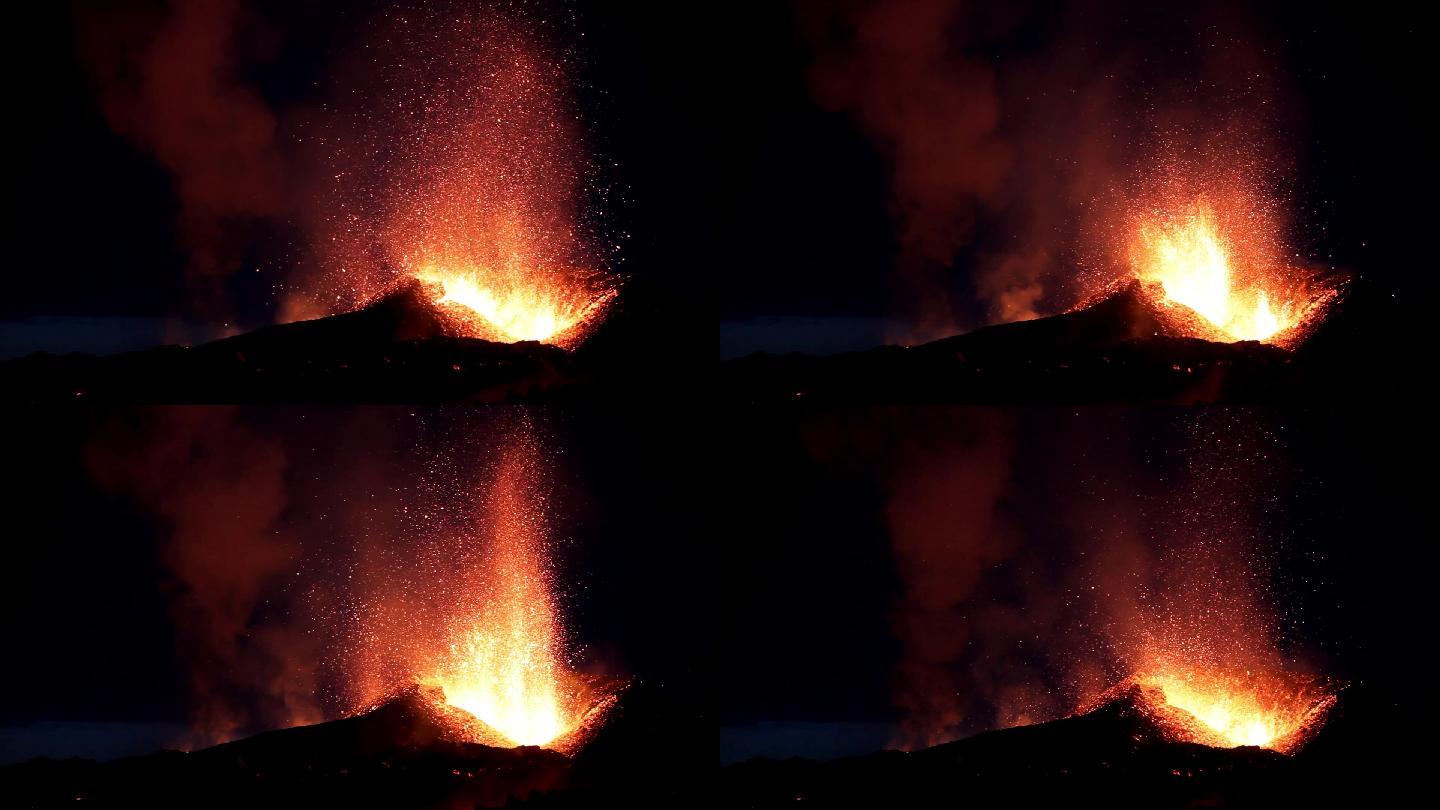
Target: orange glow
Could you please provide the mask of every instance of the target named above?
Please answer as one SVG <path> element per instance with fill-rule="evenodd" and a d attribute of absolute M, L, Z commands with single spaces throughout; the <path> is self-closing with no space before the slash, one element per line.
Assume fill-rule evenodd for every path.
<path fill-rule="evenodd" d="M 1311 679 L 1249 671 L 1228 672 L 1185 669 L 1162 669 L 1139 676 L 1134 680 L 1142 687 L 1153 689 L 1168 707 L 1180 710 L 1180 721 L 1169 729 L 1178 739 L 1218 747 L 1257 746 L 1288 753 L 1296 749 L 1333 703 L 1334 695 Z"/>
<path fill-rule="evenodd" d="M 534 484 L 535 449 L 525 442 L 502 459 L 486 500 L 489 526 L 485 569 L 477 577 L 462 608 L 453 613 L 446 644 L 434 658 L 433 669 L 421 684 L 439 687 L 447 704 L 471 715 L 476 722 L 466 722 L 463 735 L 474 742 L 501 746 L 536 745 L 568 751 L 586 726 L 595 726 L 615 697 L 566 668 L 563 661 L 564 631 L 553 595 L 544 518 Z"/>
<path fill-rule="evenodd" d="M 1167 302 L 1190 308 L 1230 340 L 1268 341 L 1299 323 L 1310 302 L 1298 298 L 1263 268 L 1247 263 L 1256 261 L 1254 246 L 1237 244 L 1251 236 L 1236 228 L 1224 228 L 1211 202 L 1201 198 L 1176 211 L 1155 214 L 1139 222 L 1131 249 L 1131 263 L 1141 280 L 1159 285 Z"/>
<path fill-rule="evenodd" d="M 320 276 L 288 305 L 290 318 L 360 308 L 418 279 L 452 335 L 502 342 L 538 341 L 573 349 L 602 319 L 618 291 L 618 279 L 605 269 L 619 247 L 602 229 L 606 192 L 587 153 L 565 53 L 547 46 L 546 25 L 522 13 L 488 8 L 467 16 L 403 14 L 389 20 L 381 40 L 370 46 L 376 78 L 350 105 L 341 105 L 332 129 L 316 139 L 330 154 L 334 183 L 317 242 Z"/>
<path fill-rule="evenodd" d="M 1178 511 L 1162 517 L 1186 528 L 1140 575 L 1135 599 L 1117 602 L 1112 632 L 1117 672 L 1128 675 L 1120 686 L 1166 739 L 1221 748 L 1253 746 L 1288 754 L 1296 752 L 1320 729 L 1343 684 L 1313 672 L 1292 646 L 1265 556 L 1268 550 L 1236 514 L 1246 508 L 1240 493 L 1257 484 L 1248 472 L 1252 464 L 1271 464 L 1267 440 L 1252 448 L 1235 434 L 1236 423 L 1226 417 L 1202 427 L 1195 437 L 1191 474 L 1201 482 Z"/>
<path fill-rule="evenodd" d="M 1123 199 L 1128 215 L 1104 223 L 1108 247 L 1160 305 L 1178 317 L 1174 319 L 1182 335 L 1220 342 L 1257 341 L 1292 347 L 1305 338 L 1339 292 L 1337 278 L 1326 278 L 1301 264 L 1287 239 L 1283 200 L 1254 178 L 1267 175 L 1251 161 L 1239 160 L 1245 168 L 1195 165 L 1193 161 L 1166 157 Z"/>
<path fill-rule="evenodd" d="M 491 121 L 483 118 L 464 123 L 473 133 L 472 147 L 438 147 L 426 182 L 406 191 L 407 204 L 388 225 L 388 238 L 395 265 L 433 290 L 432 301 L 456 334 L 499 342 L 538 341 L 570 348 L 580 343 L 617 293 L 615 281 L 605 273 L 574 266 L 573 260 L 588 253 L 575 240 L 575 213 L 555 200 L 559 192 L 543 185 L 567 183 L 565 166 L 545 167 L 540 162 L 563 159 L 543 150 L 511 156 L 531 173 L 533 185 L 519 185 L 496 179 L 504 171 L 494 155 L 497 150 L 520 152 L 525 139 L 497 139 Z M 519 118 L 525 125 L 543 129 L 553 125 L 530 111 Z M 514 81 L 532 81 L 523 57 L 513 69 L 521 73 Z"/>
<path fill-rule="evenodd" d="M 535 341 L 568 347 L 575 345 L 616 295 L 614 287 L 593 287 L 579 282 L 584 273 L 567 280 L 564 274 L 546 272 L 530 268 L 520 255 L 513 253 L 500 269 L 461 262 L 425 265 L 415 275 L 433 291 L 432 300 L 459 334 L 501 342 Z"/>
<path fill-rule="evenodd" d="M 449 704 L 468 711 L 516 745 L 546 745 L 571 728 L 573 719 L 562 701 L 557 656 L 561 630 L 552 601 L 543 558 L 542 540 L 523 499 L 512 463 L 502 468 L 491 499 L 496 522 L 491 535 L 491 569 L 485 578 L 486 595 L 471 618 L 461 617 L 437 681 Z"/>

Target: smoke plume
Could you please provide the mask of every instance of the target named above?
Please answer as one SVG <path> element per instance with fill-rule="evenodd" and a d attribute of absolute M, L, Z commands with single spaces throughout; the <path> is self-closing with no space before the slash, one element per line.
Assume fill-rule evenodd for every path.
<path fill-rule="evenodd" d="M 223 286 L 227 277 L 239 270 L 245 246 L 245 226 L 285 212 L 284 163 L 277 145 L 277 119 L 256 87 L 243 76 L 246 66 L 265 55 L 265 36 L 242 10 L 239 0 L 187 0 L 147 14 L 125 5 L 81 5 L 76 16 L 78 50 L 96 85 L 106 120 L 116 132 L 153 156 L 171 176 L 178 203 L 177 228 L 187 261 L 187 279 L 200 307 L 214 314 L 224 307 Z"/>
<path fill-rule="evenodd" d="M 170 608 L 175 623 L 178 647 L 189 681 L 193 746 L 228 740 L 246 731 L 283 726 L 317 718 L 312 702 L 310 659 L 297 634 L 290 633 L 273 617 L 265 627 L 259 624 L 266 597 L 299 557 L 299 542 L 284 531 L 286 454 L 280 444 L 243 423 L 233 409 L 204 407 L 144 411 L 127 420 L 117 421 L 93 441 L 87 452 L 89 469 L 103 488 L 135 500 L 162 521 L 164 538 L 158 555 L 170 575 Z"/>
<path fill-rule="evenodd" d="M 1002 497 L 1008 486 L 1012 448 L 1005 419 L 997 413 L 985 413 L 932 436 L 933 441 L 906 446 L 892 484 L 886 511 L 903 592 L 895 617 L 904 657 L 897 679 L 896 703 L 904 713 L 900 744 L 907 748 L 924 747 L 953 738 L 964 719 L 971 691 L 957 662 L 969 643 L 970 623 L 962 607 L 987 570 L 1010 555 L 1018 538 L 1003 508 Z"/>
<path fill-rule="evenodd" d="M 821 106 L 851 113 L 861 129 L 874 139 L 891 162 L 894 207 L 904 252 L 899 261 L 902 295 L 919 306 L 920 327 L 946 328 L 955 320 L 944 291 L 943 270 L 962 247 L 972 242 L 979 212 L 999 191 L 1009 168 L 1012 149 L 999 134 L 1000 102 L 995 71 L 965 50 L 974 37 L 953 0 L 903 0 L 887 3 L 802 5 L 801 20 L 810 39 L 817 44 L 817 57 L 810 75 L 812 89 Z"/>

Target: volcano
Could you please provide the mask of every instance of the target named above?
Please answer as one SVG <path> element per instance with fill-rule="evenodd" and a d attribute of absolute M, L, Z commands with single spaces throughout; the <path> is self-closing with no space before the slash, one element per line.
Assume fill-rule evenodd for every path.
<path fill-rule="evenodd" d="M 555 789 L 564 782 L 569 760 L 558 752 L 533 747 L 499 748 L 462 742 L 434 710 L 434 703 L 417 689 L 362 715 L 317 725 L 275 731 L 189 753 L 166 752 L 103 764 L 75 761 L 57 762 L 37 760 L 7 769 L 6 781 L 37 804 L 72 800 L 120 802 L 158 794 L 162 803 L 203 805 L 244 795 L 256 803 L 282 799 L 319 805 L 373 800 L 397 802 L 406 797 L 420 805 L 436 807 L 502 803 L 508 797 Z"/>
<path fill-rule="evenodd" d="M 677 368 L 680 353 L 690 350 L 689 331 L 677 321 L 682 310 L 667 294 L 639 283 L 629 285 L 581 344 L 567 349 L 535 341 L 499 342 L 468 336 L 421 281 L 410 281 L 355 312 L 273 326 L 191 347 L 169 346 L 108 356 L 36 354 L 0 363 L 0 386 L 13 398 L 47 402 L 80 400 L 196 403 L 504 401 L 658 379 L 651 371 L 657 367 Z M 684 375 L 683 370 L 666 377 L 667 384 Z"/>
<path fill-rule="evenodd" d="M 1141 686 L 1131 685 L 1089 712 L 1046 723 L 991 732 L 913 752 L 889 751 L 832 761 L 755 759 L 722 770 L 722 790 L 730 806 L 889 807 L 1015 806 L 1132 807 L 1328 806 L 1363 785 L 1373 798 L 1384 790 L 1366 778 L 1392 776 L 1397 765 L 1372 744 L 1385 729 L 1393 730 L 1393 707 L 1364 688 L 1346 687 L 1314 736 L 1292 756 L 1257 747 L 1216 748 L 1176 739 L 1175 727 L 1184 721 L 1156 711 L 1157 700 Z"/>
<path fill-rule="evenodd" d="M 26 807 L 73 805 L 179 807 L 302 806 L 319 807 L 370 806 L 453 808 L 495 807 L 522 800 L 544 807 L 642 805 L 675 789 L 673 781 L 694 770 L 695 763 L 680 763 L 681 754 L 666 751 L 668 729 L 674 722 L 664 691 L 643 682 L 626 690 L 582 748 L 565 753 L 533 746 L 498 747 L 468 742 L 463 721 L 457 721 L 436 688 L 416 687 L 363 714 L 321 724 L 274 731 L 192 752 L 169 751 L 108 762 L 37 759 L 0 769 L 0 792 Z"/>
<path fill-rule="evenodd" d="M 831 402 L 853 404 L 956 403 L 1000 404 L 1114 402 L 1190 403 L 1263 401 L 1321 396 L 1366 396 L 1397 383 L 1394 343 L 1393 298 L 1358 280 L 1336 293 L 1323 318 L 1307 324 L 1288 348 L 1256 341 L 1224 342 L 1193 313 L 1163 302 L 1146 283 L 1134 278 L 1070 312 L 1044 318 L 997 325 L 911 347 L 889 346 L 828 356 L 757 353 L 722 364 L 722 390 L 741 403 Z"/>

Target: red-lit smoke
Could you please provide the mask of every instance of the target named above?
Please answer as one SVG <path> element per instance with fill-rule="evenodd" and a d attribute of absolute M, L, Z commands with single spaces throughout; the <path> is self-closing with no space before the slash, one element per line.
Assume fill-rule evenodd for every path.
<path fill-rule="evenodd" d="M 279 121 L 255 85 L 245 77 L 245 69 L 267 55 L 269 36 L 257 18 L 247 13 L 238 0 L 196 0 L 172 3 L 162 9 L 143 9 L 128 5 L 79 5 L 76 16 L 78 52 L 95 82 L 105 119 L 115 131 L 149 154 L 170 174 L 178 205 L 177 224 L 190 290 L 200 308 L 210 315 L 223 315 L 227 303 L 222 289 L 227 277 L 239 270 L 253 223 L 281 216 L 289 210 L 292 191 L 286 187 L 286 163 L 279 144 Z"/>
<path fill-rule="evenodd" d="M 282 516 L 287 505 L 286 454 L 281 444 L 247 424 L 233 408 L 205 407 L 144 410 L 130 419 L 112 421 L 90 444 L 87 461 L 96 480 L 108 490 L 130 497 L 161 520 L 158 560 L 171 578 L 167 584 L 178 649 L 189 685 L 191 737 L 184 744 L 198 746 L 224 741 L 244 732 L 320 719 L 314 693 L 313 655 L 305 636 L 276 617 L 257 627 L 266 599 L 301 558 L 301 543 L 286 530 Z"/>

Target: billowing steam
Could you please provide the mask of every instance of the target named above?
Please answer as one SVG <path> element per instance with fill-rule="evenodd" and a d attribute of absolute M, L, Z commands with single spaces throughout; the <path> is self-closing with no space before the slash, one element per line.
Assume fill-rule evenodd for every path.
<path fill-rule="evenodd" d="M 1013 148 L 999 133 L 1001 106 L 994 69 L 965 49 L 978 38 L 965 26 L 960 6 L 952 0 L 903 0 L 891 3 L 840 4 L 802 3 L 801 22 L 818 50 L 810 78 L 817 102 L 828 108 L 850 112 L 891 161 L 895 211 L 905 253 L 898 260 L 903 295 L 917 307 L 921 329 L 946 330 L 956 317 L 945 294 L 944 270 L 962 248 L 973 241 L 980 212 L 999 195 L 1010 168 Z"/>

